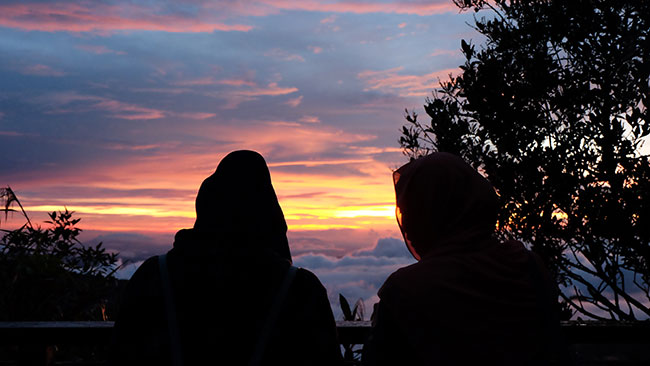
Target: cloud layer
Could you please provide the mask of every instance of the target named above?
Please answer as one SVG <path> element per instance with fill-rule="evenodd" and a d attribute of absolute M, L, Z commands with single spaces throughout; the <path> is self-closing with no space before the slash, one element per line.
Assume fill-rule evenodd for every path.
<path fill-rule="evenodd" d="M 336 318 L 340 319 L 342 315 L 339 303 L 339 294 L 343 294 L 352 304 L 361 298 L 365 303 L 367 318 L 372 312 L 373 306 L 378 300 L 376 295 L 378 290 L 389 275 L 400 268 L 416 262 L 406 248 L 402 240 L 391 238 L 382 238 L 377 241 L 375 246 L 368 249 L 358 250 L 339 257 L 315 253 L 307 253 L 294 256 L 294 265 L 307 269 L 316 274 L 327 290 L 331 305 Z M 149 237 L 142 235 L 109 234 L 97 236 L 92 242 L 103 241 L 109 249 L 120 251 L 120 257 L 121 263 L 127 263 L 117 274 L 118 278 L 128 279 L 146 258 L 166 252 L 172 244 L 163 242 L 162 238 Z"/>

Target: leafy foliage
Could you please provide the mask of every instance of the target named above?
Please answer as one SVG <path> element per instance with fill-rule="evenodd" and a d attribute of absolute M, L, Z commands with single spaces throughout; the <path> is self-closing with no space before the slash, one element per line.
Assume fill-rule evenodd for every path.
<path fill-rule="evenodd" d="M 460 67 L 462 73 L 443 83 L 423 107 L 432 122 L 423 125 L 415 113 L 407 113 L 400 141 L 406 155 L 412 159 L 438 150 L 458 154 L 486 176 L 498 191 L 502 204 L 498 219 L 499 233 L 503 238 L 521 240 L 543 257 L 564 289 L 561 297 L 572 310 L 593 318 L 630 320 L 650 316 L 650 160 L 641 150 L 650 133 L 650 121 L 647 108 L 650 104 L 650 2 L 642 0 L 611 1 L 603 0 L 577 0 L 571 1 L 455 0 L 459 8 L 490 13 L 487 17 L 475 17 L 474 28 L 487 39 L 482 49 L 463 40 L 460 46 L 466 61 Z"/>
<path fill-rule="evenodd" d="M 365 306 L 363 299 L 359 298 L 352 309 L 349 303 L 345 297 L 341 294 L 339 294 L 339 301 L 341 309 L 343 313 L 343 320 L 348 321 L 364 321 Z M 358 347 L 354 344 L 342 344 L 344 351 L 344 361 L 349 365 L 360 365 L 362 348 Z"/>
<path fill-rule="evenodd" d="M 363 299 L 359 298 L 352 309 L 349 304 L 349 303 L 345 297 L 341 294 L 339 294 L 340 305 L 343 315 L 345 321 L 363 321 L 365 314 L 365 307 Z"/>
<path fill-rule="evenodd" d="M 115 291 L 117 281 L 113 275 L 116 269 L 117 253 L 107 253 L 100 243 L 95 246 L 84 246 L 77 238 L 81 230 L 76 226 L 80 220 L 73 218 L 73 212 L 66 211 L 50 213 L 49 227 L 45 228 L 38 227 L 34 228 L 26 224 L 15 230 L 5 232 L 0 242 L 0 320 L 6 321 L 49 320 L 107 320 L 106 305 L 110 296 Z"/>
<path fill-rule="evenodd" d="M 4 201 L 1 206 L 0 211 L 4 211 L 5 215 L 5 220 L 7 220 L 8 214 L 10 212 L 16 212 L 16 210 L 10 207 L 15 203 L 19 206 L 23 215 L 27 221 L 27 223 L 31 228 L 32 224 L 24 209 L 22 205 L 11 188 L 8 186 L 5 188 L 0 188 L 0 202 Z"/>

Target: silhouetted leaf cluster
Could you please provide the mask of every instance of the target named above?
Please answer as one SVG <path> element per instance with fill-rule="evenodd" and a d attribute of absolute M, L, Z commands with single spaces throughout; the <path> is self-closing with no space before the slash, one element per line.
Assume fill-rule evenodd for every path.
<path fill-rule="evenodd" d="M 399 142 L 410 159 L 438 150 L 458 154 L 487 177 L 495 187 L 503 204 L 498 220 L 500 236 L 523 241 L 544 258 L 559 282 L 568 289 L 562 296 L 572 309 L 590 317 L 633 320 L 640 314 L 650 315 L 650 166 L 650 158 L 640 150 L 650 134 L 650 119 L 648 115 L 650 80 L 650 1 L 641 0 L 505 1 L 455 0 L 459 8 L 477 11 L 473 27 L 487 39 L 481 48 L 462 40 L 461 50 L 465 58 L 460 75 L 451 77 L 426 101 L 425 109 L 431 123 L 421 123 L 416 113 L 407 113 Z"/>
<path fill-rule="evenodd" d="M 365 314 L 365 307 L 363 299 L 359 298 L 352 309 L 349 304 L 349 303 L 345 297 L 341 294 L 339 294 L 340 305 L 343 315 L 345 321 L 363 321 Z"/>
<path fill-rule="evenodd" d="M 343 320 L 348 321 L 363 321 L 365 314 L 365 306 L 363 299 L 359 298 L 352 309 L 346 298 L 341 294 L 339 294 L 339 299 L 340 307 L 343 313 Z M 362 348 L 358 347 L 354 344 L 342 344 L 344 351 L 344 360 L 347 365 L 360 365 Z"/>
<path fill-rule="evenodd" d="M 8 186 L 5 188 L 0 188 L 0 211 L 3 211 L 5 214 L 5 221 L 7 220 L 9 212 L 15 212 L 17 211 L 11 207 L 14 203 L 19 206 L 23 215 L 27 221 L 27 223 L 30 227 L 32 226 L 31 222 L 24 209 L 21 203 L 11 188 Z"/>
<path fill-rule="evenodd" d="M 107 303 L 116 291 L 117 281 L 113 275 L 117 267 L 117 253 L 107 253 L 101 242 L 95 246 L 84 246 L 77 238 L 81 231 L 77 226 L 80 219 L 73 218 L 73 212 L 66 211 L 49 213 L 49 227 L 45 228 L 38 227 L 34 228 L 26 224 L 15 230 L 10 231 L 6 230 L 0 242 L 0 321 L 55 320 L 106 320 L 109 316 L 106 311 Z"/>

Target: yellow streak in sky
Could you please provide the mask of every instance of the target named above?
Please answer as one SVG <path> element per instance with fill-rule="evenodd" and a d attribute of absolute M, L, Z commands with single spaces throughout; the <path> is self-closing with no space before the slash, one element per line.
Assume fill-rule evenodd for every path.
<path fill-rule="evenodd" d="M 322 230 L 341 229 L 361 229 L 361 226 L 345 224 L 296 224 L 294 225 L 289 225 L 289 230 L 306 231 L 314 230 L 318 231 Z"/>
<path fill-rule="evenodd" d="M 110 206 L 81 206 L 66 206 L 69 211 L 73 211 L 77 213 L 86 213 L 106 215 L 118 215 L 139 216 L 162 217 L 177 217 L 194 218 L 195 214 L 194 211 L 183 211 L 171 210 L 164 208 L 148 208 L 138 207 Z M 43 205 L 30 207 L 30 210 L 36 211 L 47 212 L 58 211 L 63 208 L 59 206 Z"/>
<path fill-rule="evenodd" d="M 340 209 L 336 210 L 334 217 L 345 218 L 370 217 L 394 218 L 395 214 L 395 205 L 388 205 L 386 206 L 356 207 L 347 207 Z"/>

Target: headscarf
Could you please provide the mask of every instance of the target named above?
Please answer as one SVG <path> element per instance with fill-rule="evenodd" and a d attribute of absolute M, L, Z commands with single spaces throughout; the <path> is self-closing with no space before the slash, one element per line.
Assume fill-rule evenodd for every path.
<path fill-rule="evenodd" d="M 463 246 L 473 244 L 489 238 L 495 229 L 498 202 L 496 194 L 491 184 L 475 170 L 460 158 L 452 154 L 439 152 L 415 160 L 399 168 L 393 175 L 396 194 L 396 216 L 409 251 L 418 260 L 431 253 L 441 250 L 461 250 Z"/>
<path fill-rule="evenodd" d="M 526 249 L 522 243 L 514 241 L 499 242 L 494 236 L 498 206 L 497 196 L 492 186 L 483 176 L 457 156 L 447 153 L 434 153 L 406 164 L 394 173 L 397 207 L 397 218 L 409 250 L 420 261 L 392 273 L 378 292 L 379 302 L 375 329 L 368 348 L 363 347 L 371 359 L 405 359 L 413 364 L 463 365 L 489 363 L 508 365 L 530 365 L 533 359 L 545 359 L 544 348 L 554 339 L 559 322 L 550 319 L 557 297 L 553 289 L 554 285 L 538 258 Z"/>
<path fill-rule="evenodd" d="M 263 157 L 257 152 L 247 150 L 233 151 L 222 159 L 214 173 L 203 181 L 196 198 L 196 220 L 193 230 L 204 235 L 216 235 L 223 242 L 257 248 L 269 249 L 291 262 L 291 257 L 286 235 L 287 227 L 284 216 L 271 182 L 270 172 Z"/>

